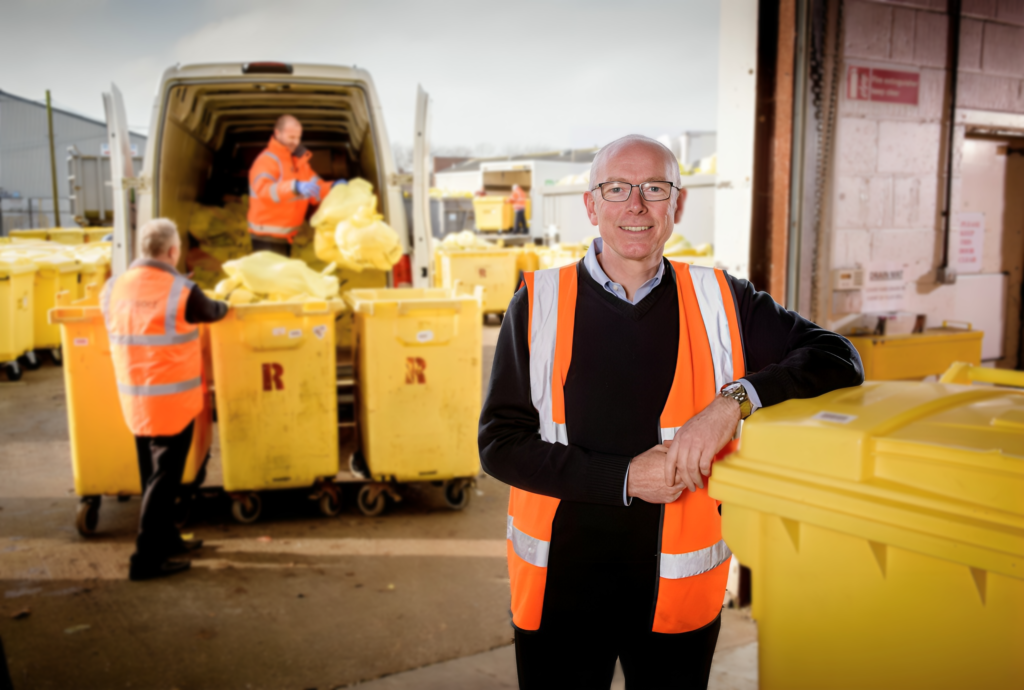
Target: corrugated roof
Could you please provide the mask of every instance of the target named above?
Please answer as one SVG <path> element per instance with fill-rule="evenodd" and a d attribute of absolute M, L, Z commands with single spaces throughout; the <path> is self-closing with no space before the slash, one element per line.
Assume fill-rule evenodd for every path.
<path fill-rule="evenodd" d="M 82 120 L 90 123 L 99 125 L 105 128 L 107 123 L 75 112 L 60 108 L 51 105 L 51 110 L 55 113 L 60 113 L 64 115 Z M 36 101 L 7 92 L 0 89 L 0 97 L 5 97 L 27 104 L 39 107 L 45 110 L 46 106 L 45 102 Z M 129 132 L 134 136 L 146 138 L 146 135 L 131 131 Z"/>

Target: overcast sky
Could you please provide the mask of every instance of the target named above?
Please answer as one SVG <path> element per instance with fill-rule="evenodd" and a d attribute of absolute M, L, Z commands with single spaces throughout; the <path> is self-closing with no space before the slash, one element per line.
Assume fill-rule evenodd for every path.
<path fill-rule="evenodd" d="M 410 144 L 417 82 L 429 92 L 433 102 L 432 135 L 434 147 L 490 148 L 496 151 L 598 146 L 627 132 L 656 135 L 715 129 L 719 4 L 712 0 L 649 0 L 643 3 L 569 0 L 525 1 L 501 3 L 350 0 L 266 2 L 262 0 L 180 0 L 160 2 L 117 0 L 33 0 L 5 3 L 0 24 L 0 90 L 41 101 L 48 87 L 56 104 L 103 120 L 101 93 L 114 81 L 124 93 L 131 126 L 142 133 L 148 129 L 155 90 L 163 70 L 176 63 L 267 60 L 357 65 L 370 71 L 382 100 L 391 141 Z"/>

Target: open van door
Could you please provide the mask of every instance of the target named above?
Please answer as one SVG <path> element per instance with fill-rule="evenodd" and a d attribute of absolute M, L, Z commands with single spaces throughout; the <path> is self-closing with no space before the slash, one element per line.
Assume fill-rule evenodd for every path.
<path fill-rule="evenodd" d="M 113 223 L 112 274 L 117 276 L 126 271 L 132 257 L 132 251 L 135 241 L 135 224 L 134 203 L 136 180 L 133 165 L 127 118 L 121 93 L 115 84 L 111 84 L 111 92 L 103 94 L 111 163 L 111 181 L 113 196 Z"/>
<path fill-rule="evenodd" d="M 412 286 L 418 288 L 432 287 L 433 282 L 430 246 L 431 228 L 430 201 L 429 192 L 431 165 L 429 141 L 429 96 L 418 84 L 414 136 L 413 171 L 412 199 L 413 241 L 411 257 Z"/>

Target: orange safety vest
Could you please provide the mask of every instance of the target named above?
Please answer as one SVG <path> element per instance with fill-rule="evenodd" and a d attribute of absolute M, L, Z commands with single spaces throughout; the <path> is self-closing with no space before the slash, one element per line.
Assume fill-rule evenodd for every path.
<path fill-rule="evenodd" d="M 249 175 L 250 195 L 248 218 L 250 232 L 255 235 L 287 240 L 291 242 L 301 229 L 310 202 L 317 203 L 315 199 L 310 199 L 297 195 L 295 188 L 296 182 L 313 180 L 320 184 L 321 200 L 330 191 L 332 184 L 321 180 L 312 169 L 309 162 L 313 154 L 307 150 L 299 156 L 294 155 L 272 135 L 267 148 L 260 153 L 251 167 Z"/>
<path fill-rule="evenodd" d="M 185 321 L 187 299 L 195 284 L 162 262 L 142 259 L 133 262 L 125 274 L 106 282 L 100 305 L 105 319 L 122 410 L 129 428 L 135 436 L 170 436 L 181 432 L 200 412 L 203 406 L 202 355 L 198 327 Z"/>
<path fill-rule="evenodd" d="M 712 402 L 723 384 L 742 378 L 745 370 L 737 309 L 726 276 L 719 270 L 673 262 L 679 299 L 680 321 L 679 349 L 673 382 L 660 421 L 662 441 L 672 439 L 682 425 Z M 659 559 L 659 580 L 653 624 L 654 633 L 681 633 L 697 629 L 715 620 L 723 603 L 731 552 L 722 538 L 718 502 L 709 497 L 706 488 L 692 492 L 685 490 L 677 500 L 664 506 Z M 563 390 L 571 359 L 577 288 L 577 263 L 562 267 L 537 271 L 524 276 L 528 291 L 531 397 L 540 418 L 541 440 L 568 445 Z M 553 522 L 560 500 L 512 487 L 507 518 L 507 548 L 514 625 L 524 630 L 539 630 L 541 619 Z M 737 448 L 734 439 L 716 456 L 717 460 Z"/>
<path fill-rule="evenodd" d="M 514 190 L 508 199 L 512 205 L 514 210 L 525 210 L 527 202 L 527 195 L 521 188 L 518 190 Z"/>

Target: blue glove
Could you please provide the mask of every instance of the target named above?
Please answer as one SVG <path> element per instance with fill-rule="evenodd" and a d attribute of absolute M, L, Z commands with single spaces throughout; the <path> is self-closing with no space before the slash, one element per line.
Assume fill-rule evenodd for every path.
<path fill-rule="evenodd" d="M 340 184 L 347 184 L 347 181 L 343 179 L 336 179 L 332 184 L 332 189 Z"/>
<path fill-rule="evenodd" d="M 320 188 L 319 183 L 312 181 L 300 182 L 302 181 L 296 183 L 296 190 L 299 195 L 308 198 L 314 198 L 318 201 L 320 201 Z"/>

